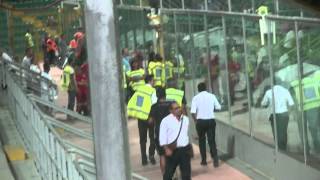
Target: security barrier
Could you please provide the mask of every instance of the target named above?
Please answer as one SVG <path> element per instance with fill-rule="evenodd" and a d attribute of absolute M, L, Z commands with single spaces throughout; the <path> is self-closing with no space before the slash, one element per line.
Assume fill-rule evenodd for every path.
<path fill-rule="evenodd" d="M 79 167 L 77 163 L 69 153 L 67 148 L 59 136 L 55 131 L 52 126 L 44 117 L 39 108 L 22 90 L 10 75 L 8 75 L 6 70 L 6 79 L 10 103 L 10 109 L 15 116 L 17 127 L 22 137 L 27 149 L 32 157 L 34 158 L 36 166 L 42 178 L 47 179 L 67 179 L 84 180 L 88 179 L 85 173 Z"/>

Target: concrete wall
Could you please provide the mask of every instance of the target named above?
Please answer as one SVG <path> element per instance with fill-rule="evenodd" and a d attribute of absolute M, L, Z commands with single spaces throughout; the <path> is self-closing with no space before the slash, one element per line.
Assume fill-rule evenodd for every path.
<path fill-rule="evenodd" d="M 320 180 L 320 171 L 317 170 L 305 165 L 304 162 L 301 162 L 292 158 L 287 155 L 280 152 L 275 152 L 274 148 L 269 145 L 265 144 L 243 132 L 239 130 L 234 128 L 229 125 L 217 120 L 216 135 L 218 149 L 231 155 L 243 161 L 251 166 L 258 171 L 265 175 L 273 178 L 279 180 Z"/>

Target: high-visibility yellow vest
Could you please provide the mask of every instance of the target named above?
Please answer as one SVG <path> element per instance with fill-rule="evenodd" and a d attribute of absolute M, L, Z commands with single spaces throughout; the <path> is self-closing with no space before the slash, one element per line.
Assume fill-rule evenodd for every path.
<path fill-rule="evenodd" d="M 314 76 L 310 77 L 303 78 L 301 84 L 302 84 L 303 96 L 303 111 L 315 108 L 320 107 L 320 74 L 319 76 L 315 74 Z M 296 98 L 299 104 L 301 103 L 300 97 L 299 84 L 299 80 L 298 80 L 291 82 L 291 86 L 294 88 Z"/>
<path fill-rule="evenodd" d="M 144 86 L 139 87 L 131 98 L 128 103 L 127 110 L 128 116 L 142 120 L 148 120 L 148 119 L 152 104 L 152 94 L 155 93 L 156 90 L 152 87 L 148 85 L 144 85 Z"/>
<path fill-rule="evenodd" d="M 132 70 L 127 72 L 127 76 L 130 78 L 139 78 L 143 77 L 145 72 L 144 69 L 141 68 L 137 70 Z M 135 92 L 136 91 L 138 87 L 144 85 L 145 83 L 144 79 L 141 79 L 141 80 L 134 82 L 135 81 L 131 81 L 129 84 L 132 88 Z"/>
<path fill-rule="evenodd" d="M 123 88 L 127 89 L 125 88 L 127 88 L 126 75 L 125 71 L 126 69 L 125 65 L 123 65 L 123 70 L 122 68 L 123 74 Z"/>
<path fill-rule="evenodd" d="M 173 88 L 167 88 L 166 91 L 166 100 L 170 101 L 174 101 L 178 103 L 179 107 L 180 106 L 182 105 L 182 101 L 184 94 L 185 93 L 181 90 L 180 90 Z"/>
<path fill-rule="evenodd" d="M 33 36 L 29 33 L 27 33 L 26 32 L 25 37 L 27 44 L 28 47 L 34 47 L 34 43 L 32 37 Z"/>
<path fill-rule="evenodd" d="M 71 78 L 71 74 L 74 74 L 74 70 L 70 65 L 66 65 L 64 69 L 63 68 L 62 80 L 61 84 L 62 90 L 63 90 L 67 91 L 69 88 Z"/>
<path fill-rule="evenodd" d="M 172 62 L 168 61 L 167 61 L 163 64 L 163 68 L 164 70 L 162 76 L 162 80 L 164 83 L 165 85 L 165 83 L 168 79 L 173 78 L 173 67 L 174 67 Z"/>
<path fill-rule="evenodd" d="M 154 86 L 161 86 L 163 85 L 162 78 L 163 67 L 161 62 L 150 62 L 148 69 L 149 73 L 149 74 L 153 75 L 154 82 Z"/>

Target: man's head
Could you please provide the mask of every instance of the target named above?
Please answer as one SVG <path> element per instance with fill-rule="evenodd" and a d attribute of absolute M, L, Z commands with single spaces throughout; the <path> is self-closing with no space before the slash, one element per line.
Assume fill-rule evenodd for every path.
<path fill-rule="evenodd" d="M 154 79 L 152 75 L 147 75 L 145 78 L 145 83 L 147 83 L 153 86 L 154 84 Z"/>
<path fill-rule="evenodd" d="M 32 57 L 33 54 L 32 49 L 33 48 L 27 48 L 25 51 L 26 56 L 28 57 Z"/>
<path fill-rule="evenodd" d="M 180 106 L 179 106 L 177 102 L 175 102 L 175 101 L 171 103 L 170 108 L 170 114 L 171 112 L 174 116 L 179 117 L 182 115 L 182 110 Z"/>
<path fill-rule="evenodd" d="M 165 99 L 166 97 L 166 92 L 164 88 L 161 87 L 157 89 L 156 94 L 158 99 Z"/>
<path fill-rule="evenodd" d="M 203 82 L 202 82 L 198 84 L 198 92 L 206 91 L 206 84 Z"/>
<path fill-rule="evenodd" d="M 134 70 L 140 69 L 139 68 L 139 63 L 137 59 L 136 58 L 132 58 L 134 59 L 132 60 L 130 66 L 131 64 L 131 69 Z"/>

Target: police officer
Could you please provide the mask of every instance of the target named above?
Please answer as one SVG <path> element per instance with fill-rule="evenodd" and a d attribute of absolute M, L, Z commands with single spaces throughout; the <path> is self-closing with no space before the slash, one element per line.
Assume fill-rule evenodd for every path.
<path fill-rule="evenodd" d="M 133 59 L 131 62 L 131 70 L 126 73 L 128 82 L 129 82 L 129 86 L 130 90 L 129 94 L 130 98 L 134 92 L 139 88 L 137 87 L 143 86 L 145 83 L 144 79 L 145 77 L 145 73 L 144 69 L 139 66 L 139 63 L 137 59 Z"/>
<path fill-rule="evenodd" d="M 293 81 L 291 84 L 295 93 L 295 98 L 299 104 L 303 103 L 302 108 L 303 113 L 305 121 L 308 125 L 313 142 L 314 147 L 316 152 L 320 152 L 320 125 L 319 121 L 320 115 L 320 71 L 316 71 L 313 75 L 303 78 L 301 82 L 302 86 L 303 97 L 302 102 L 300 98 L 299 80 Z M 307 149 L 307 153 L 309 153 L 309 147 L 308 138 L 306 138 Z M 297 107 L 301 107 L 300 105 Z"/>
<path fill-rule="evenodd" d="M 149 151 L 149 159 L 154 165 L 155 161 L 154 157 L 155 151 L 154 132 L 154 128 L 153 124 L 148 122 L 149 115 L 151 108 L 151 106 L 157 102 L 156 91 L 152 86 L 153 86 L 154 82 L 153 78 L 151 75 L 147 75 L 145 79 L 146 84 L 139 87 L 129 101 L 127 108 L 127 112 L 129 117 L 130 117 L 138 119 L 138 125 L 140 141 L 140 145 L 142 164 L 144 166 L 148 164 L 146 152 L 146 151 L 147 134 L 149 130 L 149 138 L 150 142 Z"/>
<path fill-rule="evenodd" d="M 172 79 L 168 79 L 166 93 L 166 100 L 170 101 L 174 101 L 178 103 L 178 105 L 182 108 L 183 114 L 186 114 L 186 100 L 184 91 L 177 89 L 177 84 L 175 79 L 171 78 Z"/>
<path fill-rule="evenodd" d="M 156 88 L 159 87 L 163 87 L 164 84 L 162 78 L 163 74 L 162 76 L 163 71 L 162 58 L 160 54 L 156 54 L 155 57 L 154 61 L 149 63 L 148 70 L 148 74 L 153 75 L 154 79 L 154 85 Z"/>

